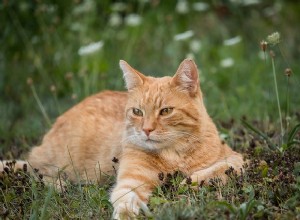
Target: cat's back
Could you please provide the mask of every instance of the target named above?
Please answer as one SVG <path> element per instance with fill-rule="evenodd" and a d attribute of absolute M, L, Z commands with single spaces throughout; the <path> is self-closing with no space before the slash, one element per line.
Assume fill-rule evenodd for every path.
<path fill-rule="evenodd" d="M 69 110 L 69 112 L 80 110 L 79 111 L 89 112 L 93 109 L 98 109 L 96 113 L 101 113 L 99 112 L 103 111 L 106 113 L 110 114 L 124 115 L 124 112 L 125 106 L 127 102 L 127 96 L 128 96 L 127 92 L 115 91 L 106 90 L 90 96 L 86 98 L 78 104 Z"/>
<path fill-rule="evenodd" d="M 58 118 L 48 133 L 44 137 L 41 145 L 32 149 L 30 154 L 28 160 L 33 167 L 42 167 L 43 173 L 51 173 L 44 164 L 51 164 L 56 167 L 63 167 L 71 163 L 68 158 L 71 157 L 75 168 L 80 171 L 87 167 L 93 169 L 87 170 L 87 175 L 93 179 L 95 173 L 94 168 L 100 160 L 102 168 L 107 172 L 112 167 L 111 162 L 111 158 L 116 157 L 120 154 L 121 148 L 121 141 L 124 128 L 125 108 L 127 101 L 127 92 L 104 91 L 88 97 L 67 111 Z"/>
<path fill-rule="evenodd" d="M 120 120 L 124 119 L 124 111 L 127 101 L 127 92 L 109 91 L 104 91 L 99 93 L 92 95 L 86 98 L 82 101 L 70 109 L 58 118 L 56 123 L 59 124 L 69 120 L 72 121 L 77 121 L 81 119 L 85 121 L 90 117 L 94 119 L 94 122 L 97 122 L 99 120 L 110 120 L 110 118 L 116 120 Z"/>
<path fill-rule="evenodd" d="M 125 112 L 125 108 L 127 101 L 127 92 L 108 91 L 104 91 L 99 93 L 92 95 L 86 98 L 82 101 L 70 109 L 59 117 L 57 119 L 52 128 L 46 137 L 54 135 L 56 137 L 61 136 L 70 140 L 77 136 L 81 137 L 82 140 L 89 137 L 92 135 L 100 136 L 109 134 L 108 131 L 115 132 L 115 125 L 122 124 L 124 123 Z"/>

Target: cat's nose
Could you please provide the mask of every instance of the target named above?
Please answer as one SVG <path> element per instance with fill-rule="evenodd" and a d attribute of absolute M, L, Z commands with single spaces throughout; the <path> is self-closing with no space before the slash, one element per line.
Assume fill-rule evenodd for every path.
<path fill-rule="evenodd" d="M 141 130 L 143 130 L 147 137 L 149 137 L 150 133 L 155 129 L 149 128 L 144 128 Z"/>

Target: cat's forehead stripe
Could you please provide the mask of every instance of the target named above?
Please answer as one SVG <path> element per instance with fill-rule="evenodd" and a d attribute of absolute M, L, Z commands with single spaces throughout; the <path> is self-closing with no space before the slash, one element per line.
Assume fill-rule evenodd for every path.
<path fill-rule="evenodd" d="M 153 86 L 149 87 L 144 91 L 143 92 L 143 99 L 140 101 L 144 102 L 140 104 L 147 105 L 152 105 L 152 107 L 160 108 L 162 105 L 163 100 L 165 95 L 163 90 L 161 86 L 159 85 L 151 85 Z"/>

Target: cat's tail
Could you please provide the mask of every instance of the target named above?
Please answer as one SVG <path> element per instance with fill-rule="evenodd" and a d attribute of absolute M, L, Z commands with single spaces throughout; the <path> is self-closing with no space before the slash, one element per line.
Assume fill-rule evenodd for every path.
<path fill-rule="evenodd" d="M 27 161 L 17 160 L 4 160 L 0 161 L 0 176 L 1 176 L 3 172 L 7 172 L 12 171 L 22 170 L 27 171 L 29 169 Z"/>

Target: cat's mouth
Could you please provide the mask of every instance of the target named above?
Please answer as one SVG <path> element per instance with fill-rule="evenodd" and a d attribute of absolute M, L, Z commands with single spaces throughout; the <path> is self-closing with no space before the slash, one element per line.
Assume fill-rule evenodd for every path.
<path fill-rule="evenodd" d="M 159 143 L 160 141 L 148 138 L 148 139 L 145 140 L 145 142 L 150 143 Z"/>

